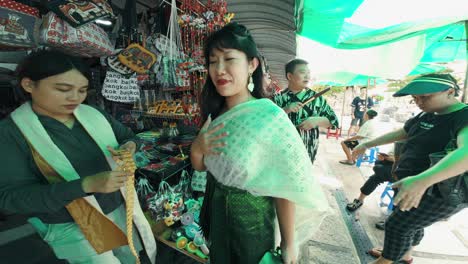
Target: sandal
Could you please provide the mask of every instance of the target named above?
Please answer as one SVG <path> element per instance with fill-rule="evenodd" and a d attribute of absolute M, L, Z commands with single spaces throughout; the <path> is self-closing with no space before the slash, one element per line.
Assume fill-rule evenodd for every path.
<path fill-rule="evenodd" d="M 377 222 L 375 225 L 376 228 L 380 230 L 383 230 L 384 232 L 385 228 L 385 220 L 380 220 L 382 221 Z"/>
<path fill-rule="evenodd" d="M 371 256 L 375 258 L 378 258 L 382 256 L 383 249 L 381 248 L 371 248 L 367 253 Z M 408 264 L 412 264 L 414 260 L 413 258 L 412 258 L 408 260 L 404 260 L 402 259 L 394 263 Z"/>
<path fill-rule="evenodd" d="M 346 206 L 346 209 L 351 212 L 352 212 L 360 208 L 363 204 L 364 203 L 357 199 L 354 199 L 352 203 L 348 203 Z"/>
<path fill-rule="evenodd" d="M 348 160 L 342 160 L 338 162 L 345 165 L 353 165 L 356 163 Z"/>

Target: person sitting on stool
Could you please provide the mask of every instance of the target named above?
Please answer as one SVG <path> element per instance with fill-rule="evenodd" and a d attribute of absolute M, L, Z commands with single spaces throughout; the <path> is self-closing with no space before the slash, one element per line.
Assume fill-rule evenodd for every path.
<path fill-rule="evenodd" d="M 347 204 L 346 209 L 352 212 L 360 208 L 363 204 L 365 198 L 369 195 L 376 189 L 379 184 L 386 182 L 393 182 L 392 172 L 392 168 L 395 160 L 393 154 L 378 153 L 377 160 L 373 168 L 374 174 L 368 178 L 368 179 L 360 189 L 361 192 L 358 198 L 353 200 L 353 202 Z"/>
<path fill-rule="evenodd" d="M 373 110 L 368 110 L 364 115 L 363 120 L 364 118 L 364 123 L 356 136 L 351 137 L 341 142 L 342 148 L 346 155 L 347 159 L 339 161 L 341 164 L 350 165 L 354 165 L 355 161 L 352 157 L 351 151 L 358 145 L 366 142 L 376 137 L 378 132 L 377 127 L 376 120 L 373 119 L 379 114 Z"/>

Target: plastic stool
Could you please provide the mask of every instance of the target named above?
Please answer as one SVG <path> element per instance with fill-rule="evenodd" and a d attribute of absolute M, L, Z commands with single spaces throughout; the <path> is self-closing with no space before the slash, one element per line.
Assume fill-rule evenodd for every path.
<path fill-rule="evenodd" d="M 341 128 L 339 128 L 333 129 L 329 128 L 328 127 L 327 132 L 326 138 L 328 139 L 330 137 L 336 137 L 336 139 L 340 139 L 338 138 L 341 137 Z M 335 131 L 332 131 L 333 130 Z"/>
<path fill-rule="evenodd" d="M 363 162 L 368 162 L 366 163 L 372 164 L 376 161 L 377 157 L 378 149 L 377 147 L 374 147 L 369 150 L 370 153 L 369 154 L 365 153 L 364 154 L 359 156 L 356 162 L 356 166 L 359 167 L 360 167 Z"/>
<path fill-rule="evenodd" d="M 388 206 L 387 207 L 387 213 L 391 213 L 393 209 L 394 190 L 393 189 L 391 185 L 391 183 L 387 183 L 386 187 L 385 188 L 380 197 L 380 207 Z M 390 200 L 388 204 L 384 202 L 384 200 L 387 196 Z"/>

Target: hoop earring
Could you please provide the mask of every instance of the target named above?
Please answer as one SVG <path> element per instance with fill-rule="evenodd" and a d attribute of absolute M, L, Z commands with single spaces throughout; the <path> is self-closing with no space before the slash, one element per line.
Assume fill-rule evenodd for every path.
<path fill-rule="evenodd" d="M 253 92 L 255 86 L 253 82 L 252 73 L 249 73 L 249 82 L 247 86 L 247 87 L 250 92 Z"/>

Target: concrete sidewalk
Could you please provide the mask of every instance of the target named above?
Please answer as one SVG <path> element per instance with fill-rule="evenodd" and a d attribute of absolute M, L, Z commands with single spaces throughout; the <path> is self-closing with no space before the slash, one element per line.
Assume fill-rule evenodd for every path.
<path fill-rule="evenodd" d="M 338 163 L 344 156 L 339 143 L 340 141 L 333 138 L 327 139 L 321 134 L 320 148 L 314 171 L 319 177 L 321 183 L 328 196 L 331 205 L 336 214 L 326 218 L 319 231 L 314 235 L 312 239 L 301 248 L 301 256 L 300 263 L 319 263 L 323 264 L 340 263 L 346 264 L 361 263 L 359 256 L 349 231 L 334 195 L 337 189 L 342 189 L 349 202 L 359 195 L 359 189 L 367 178 L 373 173 L 372 166 L 364 165 L 359 168 Z M 414 255 L 414 264 L 455 264 L 468 263 L 468 215 L 468 210 L 466 209 L 446 221 L 437 223 L 425 229 L 425 236 L 422 242 L 416 249 Z M 377 190 L 367 198 L 364 205 L 354 214 L 355 220 L 361 224 L 370 240 L 374 246 L 383 246 L 384 232 L 376 229 L 373 225 L 380 220 L 385 218 L 386 208 L 379 208 L 380 196 L 384 186 L 380 186 Z"/>

